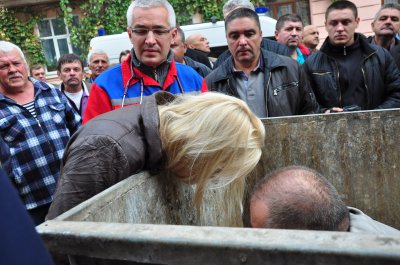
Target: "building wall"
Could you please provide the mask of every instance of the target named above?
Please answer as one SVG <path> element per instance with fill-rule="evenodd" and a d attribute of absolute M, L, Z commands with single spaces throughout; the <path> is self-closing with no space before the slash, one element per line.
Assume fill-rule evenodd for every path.
<path fill-rule="evenodd" d="M 371 23 L 373 18 L 375 14 L 379 9 L 381 5 L 381 0 L 355 0 L 351 1 L 358 7 L 358 14 L 360 18 L 360 23 L 356 31 L 364 34 L 368 36 L 373 34 L 371 27 Z M 333 2 L 330 0 L 310 0 L 310 7 L 311 23 L 317 26 L 319 30 L 320 36 L 320 46 L 327 36 L 327 33 L 324 26 L 325 20 L 325 12 L 329 5 Z"/>

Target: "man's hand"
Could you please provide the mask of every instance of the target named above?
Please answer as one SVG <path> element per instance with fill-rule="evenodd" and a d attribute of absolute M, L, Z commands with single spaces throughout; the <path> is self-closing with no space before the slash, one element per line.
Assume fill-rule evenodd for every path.
<path fill-rule="evenodd" d="M 343 112 L 343 108 L 335 107 L 328 109 L 324 112 L 325 114 L 332 113 Z"/>

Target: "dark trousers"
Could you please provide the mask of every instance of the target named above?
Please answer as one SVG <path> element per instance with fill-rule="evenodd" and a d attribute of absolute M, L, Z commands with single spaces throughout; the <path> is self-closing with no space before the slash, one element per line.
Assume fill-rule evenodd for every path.
<path fill-rule="evenodd" d="M 47 215 L 50 205 L 50 202 L 49 204 L 43 205 L 33 209 L 28 210 L 29 213 L 35 225 L 36 226 L 44 222 L 45 218 L 46 214 Z"/>

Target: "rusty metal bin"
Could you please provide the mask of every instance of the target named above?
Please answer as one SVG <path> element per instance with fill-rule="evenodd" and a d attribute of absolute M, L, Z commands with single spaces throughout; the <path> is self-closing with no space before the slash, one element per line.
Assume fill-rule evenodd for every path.
<path fill-rule="evenodd" d="M 274 118 L 263 120 L 267 133 L 266 142 L 266 149 L 262 161 L 265 172 L 289 165 L 304 165 L 315 169 L 322 173 L 337 188 L 346 204 L 360 209 L 375 219 L 400 229 L 400 109 L 393 110 L 369 111 L 351 113 Z"/>
<path fill-rule="evenodd" d="M 163 174 L 151 176 L 144 172 L 119 183 L 56 218 L 37 227 L 49 250 L 54 253 L 68 254 L 73 264 L 245 264 L 400 264 L 400 237 L 332 232 L 300 231 L 217 227 L 230 222 L 223 212 L 223 190 L 210 190 L 205 195 L 204 209 L 200 223 L 196 219 L 192 202 L 193 188 Z M 348 204 L 360 208 L 375 219 L 399 228 L 399 198 L 399 148 L 397 132 L 400 128 L 400 111 L 394 110 L 341 114 L 275 118 L 263 120 L 267 132 L 266 151 L 261 162 L 264 173 L 283 166 L 295 164 L 308 166 L 319 170 L 334 184 Z M 249 183 L 256 182 L 255 176 Z M 240 215 L 239 209 L 235 214 Z"/>

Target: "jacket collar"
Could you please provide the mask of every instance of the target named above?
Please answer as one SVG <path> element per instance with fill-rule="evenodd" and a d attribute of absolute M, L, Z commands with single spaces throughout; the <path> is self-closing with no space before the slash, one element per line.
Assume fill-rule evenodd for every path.
<path fill-rule="evenodd" d="M 359 33 L 355 33 L 354 39 L 359 42 L 361 49 L 366 55 L 369 55 L 375 52 L 377 48 L 370 45 L 366 37 L 363 35 Z M 329 36 L 328 36 L 321 47 L 320 51 L 326 54 L 329 54 Z"/>
<path fill-rule="evenodd" d="M 50 90 L 51 89 L 49 85 L 45 82 L 40 81 L 32 77 L 28 77 L 28 80 L 33 83 L 34 87 L 34 94 L 35 96 L 41 92 L 42 91 Z M 0 100 L 6 99 L 4 95 L 1 92 L 0 95 Z"/>
<path fill-rule="evenodd" d="M 262 62 L 259 64 L 264 67 L 263 68 L 265 73 L 265 70 L 270 71 L 276 68 L 280 67 L 284 67 L 286 66 L 282 59 L 276 54 L 274 53 L 261 48 L 261 58 Z M 217 82 L 223 80 L 229 79 L 233 74 L 234 70 L 233 60 L 233 56 L 232 55 L 226 59 L 223 64 L 219 67 L 217 68 L 221 68 L 221 75 L 218 76 L 216 80 Z"/>
<path fill-rule="evenodd" d="M 89 95 L 89 91 L 85 82 L 83 81 L 82 80 L 82 84 L 83 94 L 85 95 Z M 65 90 L 65 86 L 63 82 L 62 81 L 60 85 L 60 89 L 63 93 Z"/>
<path fill-rule="evenodd" d="M 159 130 L 159 120 L 158 105 L 164 105 L 174 100 L 176 96 L 168 92 L 160 91 L 144 98 L 141 107 L 141 113 L 143 125 L 144 131 L 144 139 L 146 139 L 146 147 L 148 157 L 146 159 L 146 167 L 152 174 L 158 172 L 164 168 L 162 152 L 162 147 Z"/>
<path fill-rule="evenodd" d="M 122 76 L 124 88 L 131 86 L 138 82 L 142 79 L 144 86 L 160 86 L 154 79 L 140 71 L 138 68 L 134 67 L 131 61 L 133 60 L 131 54 L 128 54 L 127 59 L 122 62 L 121 65 Z M 176 80 L 177 76 L 177 71 L 175 62 L 172 58 L 168 63 L 169 65 L 169 69 L 166 75 L 165 80 L 163 85 L 163 89 L 168 87 Z"/>

